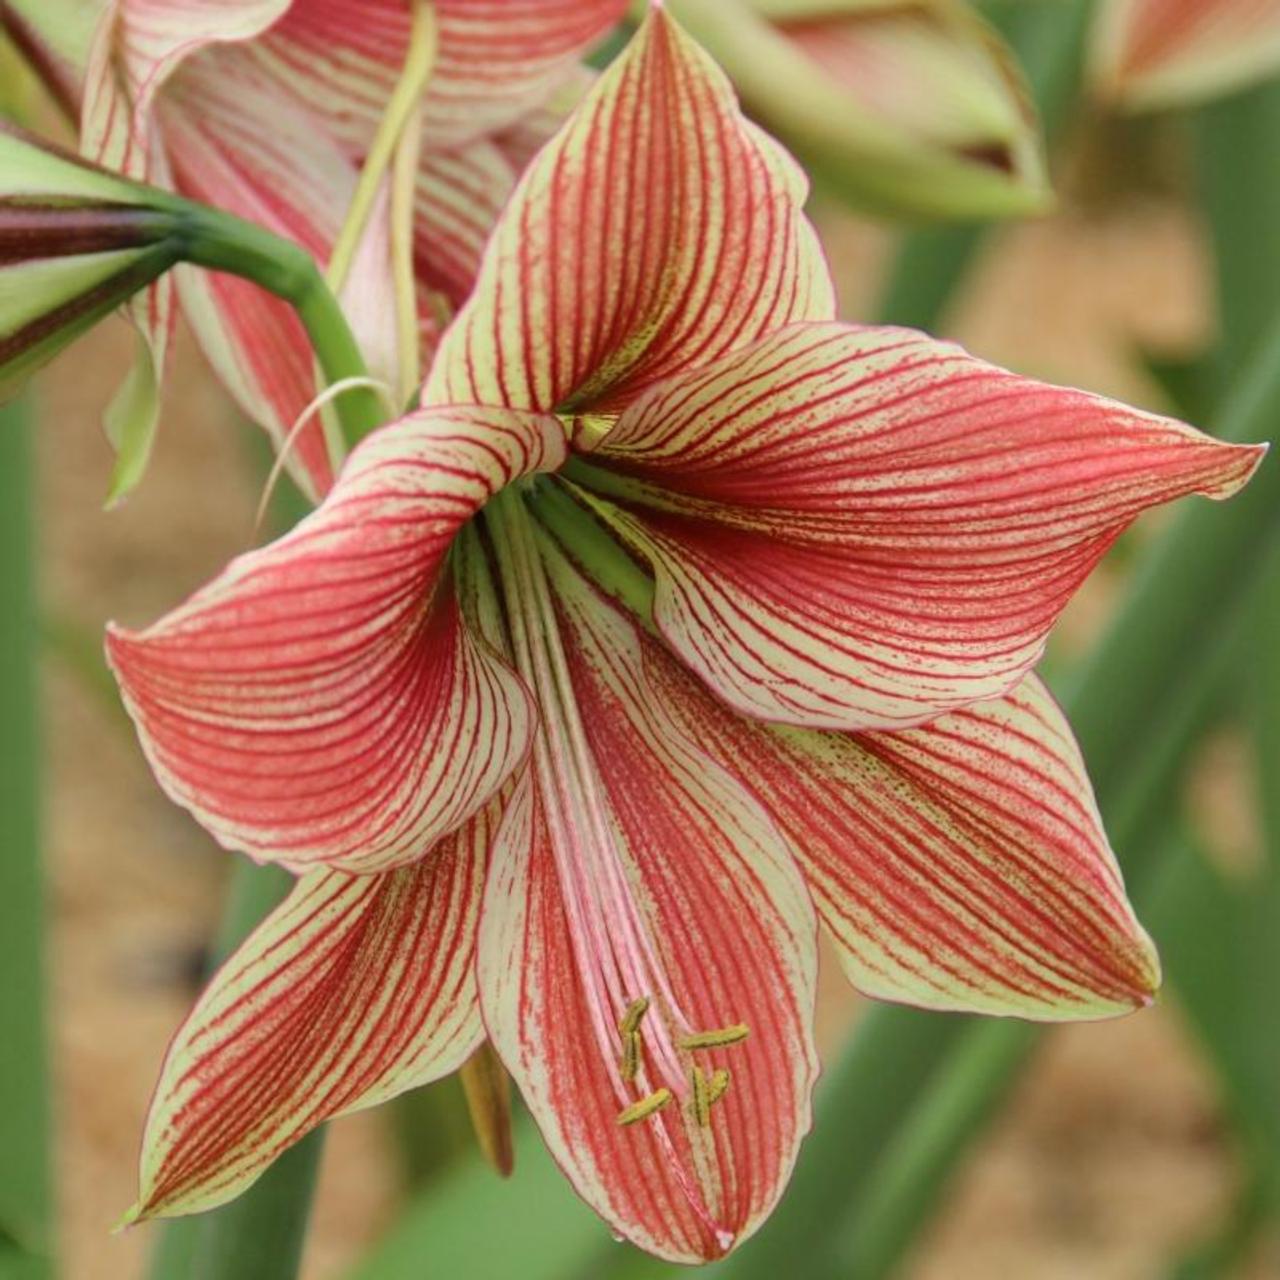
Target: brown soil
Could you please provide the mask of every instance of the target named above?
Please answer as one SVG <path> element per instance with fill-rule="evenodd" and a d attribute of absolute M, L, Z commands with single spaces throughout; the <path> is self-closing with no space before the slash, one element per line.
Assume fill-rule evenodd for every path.
<path fill-rule="evenodd" d="M 48 845 L 53 919 L 53 1026 L 63 1256 L 67 1276 L 127 1280 L 140 1276 L 154 1228 L 106 1234 L 132 1197 L 137 1138 L 165 1043 L 193 995 L 192 976 L 216 915 L 229 860 L 155 788 L 117 708 L 60 654 L 51 653 L 46 668 Z M 1215 1225 L 1233 1189 L 1234 1164 L 1213 1087 L 1172 1005 L 1124 1021 L 1056 1031 L 961 1177 L 908 1272 L 919 1280 L 958 1280 L 1010 1276 L 1036 1280 L 1135 1280 L 1159 1274 L 1177 1250 Z M 181 344 L 173 380 L 184 392 L 167 418 L 151 476 L 123 511 L 101 512 L 110 459 L 93 423 L 129 348 L 123 326 L 112 326 L 70 352 L 42 381 L 39 475 L 45 606 L 51 620 L 96 636 L 108 616 L 135 623 L 155 617 L 250 543 L 256 494 L 235 418 L 187 343 Z M 1035 374 L 1145 401 L 1153 398 L 1126 358 L 1136 340 L 1165 348 L 1190 345 L 1203 335 L 1207 308 L 1195 238 L 1176 209 L 1152 204 L 1093 221 L 1068 216 L 1011 233 L 987 261 L 951 328 L 977 352 Z M 396 1168 L 377 1112 L 333 1125 L 305 1272 L 307 1280 L 337 1277 L 395 1213 Z M 831 217 L 828 236 L 850 316 L 857 315 L 873 281 L 883 237 Z M 1104 574 L 1084 594 L 1065 627 L 1066 643 L 1079 645 L 1095 632 L 1115 587 Z M 824 1005 L 824 1040 L 838 1041 L 853 1003 L 834 991 Z M 1249 1274 L 1280 1276 L 1274 1253 Z"/>

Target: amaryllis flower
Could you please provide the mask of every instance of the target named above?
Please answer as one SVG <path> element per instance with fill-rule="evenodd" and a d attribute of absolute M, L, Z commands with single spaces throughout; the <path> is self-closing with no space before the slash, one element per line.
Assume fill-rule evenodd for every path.
<path fill-rule="evenodd" d="M 1069 727 L 1030 669 L 1069 596 L 1120 531 L 1143 509 L 1187 492 L 1225 498 L 1253 472 L 1260 450 L 1217 443 L 1179 423 L 1004 372 L 919 332 L 838 324 L 800 173 L 781 148 L 741 116 L 728 81 L 671 18 L 658 10 L 525 174 L 488 247 L 475 292 L 444 337 L 420 408 L 363 442 L 318 510 L 282 540 L 248 554 L 152 628 L 110 631 L 109 654 L 157 778 L 225 845 L 298 872 L 298 887 L 214 979 L 169 1050 L 146 1129 L 138 1216 L 188 1213 L 228 1200 L 313 1125 L 456 1069 L 487 1033 L 573 1186 L 620 1234 L 660 1256 L 688 1262 L 717 1257 L 753 1232 L 779 1197 L 810 1119 L 817 925 L 826 926 L 855 984 L 886 1000 L 1036 1018 L 1100 1018 L 1145 1005 L 1158 982 L 1157 959 L 1129 907 Z"/>
<path fill-rule="evenodd" d="M 1101 94 L 1135 110 L 1199 101 L 1280 72 L 1280 4 L 1275 0 L 1107 0 L 1099 7 L 1093 39 L 1093 77 Z"/>
<path fill-rule="evenodd" d="M 247 218 L 298 242 L 325 264 L 351 205 L 359 171 L 407 56 L 411 6 L 400 0 L 364 3 L 355 22 L 350 5 L 329 0 L 231 0 L 215 5 L 184 0 L 114 0 L 105 14 L 87 78 L 82 144 L 94 158 Z M 576 70 L 578 56 L 617 22 L 626 0 L 436 0 L 431 74 L 421 106 L 424 150 L 416 198 L 416 274 L 424 292 L 424 324 L 432 320 L 431 293 L 450 309 L 466 295 L 492 223 L 519 175 L 504 133 L 543 105 Z M 303 329 L 289 307 L 251 283 L 228 276 L 183 271 L 178 277 L 182 309 L 215 369 L 244 410 L 281 442 L 316 395 L 312 356 Z M 301 434 L 289 457 L 296 477 L 313 497 L 324 492 L 333 480 L 329 453 L 319 424 Z M 170 310 L 160 298 L 142 322 L 161 363 Z"/>
<path fill-rule="evenodd" d="M 668 0 L 672 12 L 724 64 L 749 110 L 805 160 L 818 168 L 825 183 L 861 205 L 903 216 L 962 217 L 1013 215 L 1044 209 L 1050 198 L 1035 112 L 1024 80 L 1012 54 L 992 28 L 963 4 L 852 0 Z"/>

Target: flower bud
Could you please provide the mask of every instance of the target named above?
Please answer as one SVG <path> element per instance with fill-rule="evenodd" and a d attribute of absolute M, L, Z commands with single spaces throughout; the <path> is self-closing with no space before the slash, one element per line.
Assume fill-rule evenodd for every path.
<path fill-rule="evenodd" d="M 10 126 L 0 123 L 0 395 L 8 395 L 29 374 L 102 318 L 167 271 L 178 259 L 177 219 L 170 197 L 102 170 Z"/>
<path fill-rule="evenodd" d="M 1190 4 L 1177 0 L 1105 0 L 1099 8 L 1092 32 L 1091 77 L 1098 95 L 1128 110 L 1141 110 L 1200 102 L 1280 72 L 1280 4 L 1250 0 L 1197 0 Z"/>
<path fill-rule="evenodd" d="M 910 5 L 876 0 L 669 0 L 668 8 L 731 74 L 747 108 L 806 162 L 818 181 L 861 207 L 898 217 L 969 218 L 1024 214 L 1043 210 L 1050 200 L 1035 116 L 1022 77 L 1008 49 L 980 17 L 961 5 L 938 0 Z"/>

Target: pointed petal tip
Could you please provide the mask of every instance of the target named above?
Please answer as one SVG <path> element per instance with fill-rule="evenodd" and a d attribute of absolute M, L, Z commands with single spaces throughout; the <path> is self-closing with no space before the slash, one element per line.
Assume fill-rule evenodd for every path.
<path fill-rule="evenodd" d="M 1222 468 L 1218 474 L 1207 478 L 1203 487 L 1196 491 L 1212 500 L 1221 501 L 1235 496 L 1250 482 L 1271 449 L 1271 443 L 1244 444 L 1222 441 L 1214 441 L 1224 451 Z"/>
<path fill-rule="evenodd" d="M 109 1234 L 117 1236 L 146 1219 L 147 1215 L 145 1203 L 140 1199 L 131 1206 L 111 1227 Z"/>

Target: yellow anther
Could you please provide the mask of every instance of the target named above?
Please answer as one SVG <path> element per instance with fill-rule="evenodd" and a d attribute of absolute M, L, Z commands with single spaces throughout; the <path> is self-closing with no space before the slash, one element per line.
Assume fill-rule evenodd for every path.
<path fill-rule="evenodd" d="M 692 1086 L 692 1104 L 694 1116 L 699 1126 L 705 1128 L 710 1126 L 710 1105 L 709 1086 L 707 1078 L 701 1070 L 695 1066 L 691 1071 L 690 1075 Z"/>
<path fill-rule="evenodd" d="M 638 1032 L 642 1021 L 650 1006 L 650 997 L 643 996 L 630 1003 L 619 1025 L 619 1030 L 624 1038 Z"/>
<path fill-rule="evenodd" d="M 728 1089 L 731 1078 L 729 1070 L 721 1067 L 713 1072 L 708 1085 L 708 1104 L 714 1104 L 723 1096 Z"/>
<path fill-rule="evenodd" d="M 623 1041 L 623 1051 L 620 1068 L 623 1079 L 629 1082 L 635 1079 L 639 1070 L 641 1055 L 641 1037 L 638 1031 L 624 1031 L 622 1035 Z"/>
<path fill-rule="evenodd" d="M 617 1123 L 621 1126 L 629 1126 L 657 1113 L 671 1102 L 673 1096 L 669 1088 L 662 1087 L 624 1109 L 617 1115 Z"/>
<path fill-rule="evenodd" d="M 749 1027 L 744 1024 L 736 1024 L 719 1029 L 698 1032 L 682 1038 L 678 1045 L 683 1049 L 691 1051 L 728 1046 L 744 1041 L 749 1036 Z"/>

